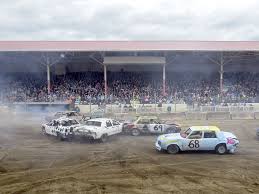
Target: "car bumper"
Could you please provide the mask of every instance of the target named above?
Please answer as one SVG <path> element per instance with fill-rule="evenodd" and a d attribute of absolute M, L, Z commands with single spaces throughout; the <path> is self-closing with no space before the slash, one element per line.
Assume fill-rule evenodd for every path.
<path fill-rule="evenodd" d="M 163 148 L 159 145 L 158 140 L 155 145 L 156 149 L 159 151 L 163 150 L 161 149 Z"/>
<path fill-rule="evenodd" d="M 239 145 L 239 141 L 238 143 L 236 143 L 228 148 L 229 153 L 235 153 Z"/>
<path fill-rule="evenodd" d="M 81 137 L 91 139 L 96 139 L 96 135 L 91 133 L 90 133 L 78 132 L 80 133 L 75 133 L 76 138 L 77 137 Z"/>

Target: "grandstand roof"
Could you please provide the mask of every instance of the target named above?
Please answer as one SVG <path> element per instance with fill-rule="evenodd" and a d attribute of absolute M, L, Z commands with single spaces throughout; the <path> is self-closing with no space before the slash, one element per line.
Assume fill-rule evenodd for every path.
<path fill-rule="evenodd" d="M 0 41 L 0 51 L 259 51 L 259 41 Z"/>

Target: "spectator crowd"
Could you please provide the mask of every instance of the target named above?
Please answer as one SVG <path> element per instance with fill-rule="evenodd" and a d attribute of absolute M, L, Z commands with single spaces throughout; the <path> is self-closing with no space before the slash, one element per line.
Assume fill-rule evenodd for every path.
<path fill-rule="evenodd" d="M 149 72 L 136 73 L 130 72 L 108 72 L 108 76 L 107 80 L 108 87 L 106 103 L 117 103 L 128 104 L 132 101 L 136 101 L 144 104 L 155 103 L 167 103 L 208 104 L 214 105 L 222 102 L 231 103 L 241 103 L 259 102 L 258 96 L 259 92 L 259 75 L 255 73 L 247 73 L 243 72 L 235 73 L 224 73 L 224 86 L 222 96 L 220 94 L 219 74 L 185 73 L 167 73 L 166 78 L 166 93 L 163 95 L 162 78 L 161 73 Z M 48 95 L 46 76 L 45 74 L 27 74 L 21 73 L 0 75 L 0 101 L 5 103 L 14 102 L 64 102 L 73 100 L 79 103 L 90 104 L 99 104 L 105 102 L 104 82 L 102 72 L 83 72 L 81 73 L 70 73 L 63 76 L 51 76 L 51 93 Z"/>

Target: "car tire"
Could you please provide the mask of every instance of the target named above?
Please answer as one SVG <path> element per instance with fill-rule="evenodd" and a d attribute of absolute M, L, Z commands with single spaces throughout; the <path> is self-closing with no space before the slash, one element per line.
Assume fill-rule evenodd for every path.
<path fill-rule="evenodd" d="M 174 144 L 170 145 L 167 147 L 167 152 L 170 154 L 177 154 L 180 150 L 178 146 Z"/>
<path fill-rule="evenodd" d="M 216 153 L 220 154 L 221 155 L 228 153 L 227 152 L 227 150 L 226 145 L 222 144 L 218 144 L 220 145 L 217 145 L 215 149 Z"/>
<path fill-rule="evenodd" d="M 61 134 L 59 133 L 57 133 L 57 138 L 59 141 L 63 141 L 64 140 Z"/>
<path fill-rule="evenodd" d="M 72 142 L 74 138 L 74 135 L 68 135 L 67 140 L 68 142 Z"/>
<path fill-rule="evenodd" d="M 103 134 L 100 139 L 102 143 L 104 143 L 108 141 L 108 135 L 107 134 Z"/>
<path fill-rule="evenodd" d="M 132 128 L 131 135 L 134 136 L 139 136 L 140 134 L 140 130 L 135 128 L 133 130 Z"/>
<path fill-rule="evenodd" d="M 176 128 L 168 128 L 166 131 L 167 134 L 172 133 L 177 133 L 178 132 Z"/>

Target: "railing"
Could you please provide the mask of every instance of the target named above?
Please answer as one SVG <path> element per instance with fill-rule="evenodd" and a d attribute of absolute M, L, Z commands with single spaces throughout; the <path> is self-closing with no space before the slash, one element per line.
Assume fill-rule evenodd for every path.
<path fill-rule="evenodd" d="M 258 111 L 258 108 L 256 108 L 253 106 L 246 106 L 242 105 L 244 106 L 207 106 L 191 107 L 191 108 L 189 107 L 188 111 L 193 112 L 249 112 Z"/>

